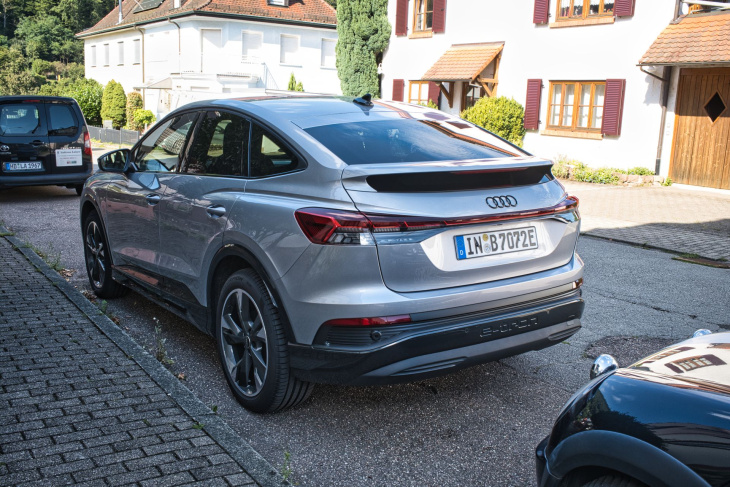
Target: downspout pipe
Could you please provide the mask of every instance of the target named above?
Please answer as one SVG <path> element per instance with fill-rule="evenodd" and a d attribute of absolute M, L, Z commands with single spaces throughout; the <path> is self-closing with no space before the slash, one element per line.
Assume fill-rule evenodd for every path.
<path fill-rule="evenodd" d="M 665 66 L 663 69 L 662 90 L 661 95 L 661 106 L 662 110 L 661 115 L 661 119 L 655 166 L 655 175 L 660 175 L 662 153 L 666 120 L 670 82 L 672 71 L 672 66 Z"/>
<path fill-rule="evenodd" d="M 140 32 L 141 36 L 141 56 L 142 78 L 142 86 L 144 86 L 146 81 L 145 80 L 145 52 L 144 31 L 137 24 L 133 24 L 133 28 Z M 146 89 L 142 88 L 143 105 L 146 100 Z"/>
<path fill-rule="evenodd" d="M 181 28 L 179 24 L 171 19 L 172 18 L 168 17 L 167 21 L 173 24 L 177 27 L 178 33 L 178 75 L 181 75 Z"/>

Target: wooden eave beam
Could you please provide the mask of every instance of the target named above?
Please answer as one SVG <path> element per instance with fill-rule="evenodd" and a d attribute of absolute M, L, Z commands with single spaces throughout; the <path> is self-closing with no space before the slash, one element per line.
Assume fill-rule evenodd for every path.
<path fill-rule="evenodd" d="M 448 102 L 450 108 L 453 108 L 453 104 L 454 82 L 452 81 L 448 82 L 449 88 L 447 89 L 444 82 L 440 81 L 436 83 L 440 90 L 446 98 Z"/>

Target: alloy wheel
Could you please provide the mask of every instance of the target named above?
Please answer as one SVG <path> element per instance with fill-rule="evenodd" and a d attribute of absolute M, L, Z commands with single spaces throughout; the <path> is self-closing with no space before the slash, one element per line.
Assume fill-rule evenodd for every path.
<path fill-rule="evenodd" d="M 85 243 L 86 247 L 85 255 L 87 268 L 92 282 L 97 289 L 101 289 L 104 284 L 106 269 L 105 258 L 106 260 L 106 249 L 104 239 L 99 226 L 95 221 L 90 221 L 87 227 Z"/>
<path fill-rule="evenodd" d="M 265 382 L 268 368 L 267 336 L 261 312 L 251 296 L 242 289 L 234 289 L 227 296 L 222 308 L 220 332 L 224 363 L 230 376 L 242 394 L 249 397 L 256 396 L 261 390 Z"/>

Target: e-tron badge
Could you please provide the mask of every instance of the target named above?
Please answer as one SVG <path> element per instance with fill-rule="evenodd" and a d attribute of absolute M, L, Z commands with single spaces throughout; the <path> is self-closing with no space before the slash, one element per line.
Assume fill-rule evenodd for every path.
<path fill-rule="evenodd" d="M 487 197 L 486 202 L 489 207 L 493 209 L 500 209 L 505 208 L 516 207 L 518 203 L 515 197 L 510 195 L 501 196 Z"/>

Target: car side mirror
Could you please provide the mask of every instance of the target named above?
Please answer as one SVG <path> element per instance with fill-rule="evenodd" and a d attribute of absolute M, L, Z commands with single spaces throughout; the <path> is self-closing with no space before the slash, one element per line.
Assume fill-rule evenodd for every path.
<path fill-rule="evenodd" d="M 120 149 L 114 151 L 108 152 L 99 157 L 97 161 L 100 170 L 108 172 L 117 172 L 119 173 L 128 172 L 132 166 L 131 163 L 131 151 L 128 149 Z"/>

